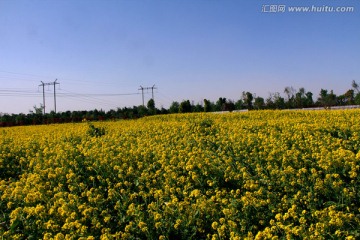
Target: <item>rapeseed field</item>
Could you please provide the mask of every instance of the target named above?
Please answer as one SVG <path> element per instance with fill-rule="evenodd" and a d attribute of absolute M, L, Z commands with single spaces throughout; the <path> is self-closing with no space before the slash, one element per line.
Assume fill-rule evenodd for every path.
<path fill-rule="evenodd" d="M 147 117 L 137 120 L 17 127 L 0 129 L 0 235 L 2 239 L 237 239 L 360 239 L 360 110 L 324 111 L 252 111 L 243 113 L 207 114 L 180 114 Z"/>

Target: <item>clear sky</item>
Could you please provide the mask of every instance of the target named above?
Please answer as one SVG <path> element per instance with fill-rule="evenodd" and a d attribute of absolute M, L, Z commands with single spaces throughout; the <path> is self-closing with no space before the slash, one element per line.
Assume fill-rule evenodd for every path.
<path fill-rule="evenodd" d="M 360 83 L 360 0 L 146 0 L 0 0 L 0 113 L 26 113 L 43 103 L 41 81 L 45 83 L 54 82 L 56 78 L 60 84 L 56 85 L 57 111 L 102 109 L 107 110 L 142 104 L 140 86 L 147 87 L 155 86 L 154 92 L 156 107 L 168 108 L 172 101 L 190 100 L 201 104 L 204 98 L 215 101 L 220 97 L 235 100 L 240 99 L 243 91 L 249 91 L 266 99 L 270 93 L 278 92 L 283 95 L 284 87 L 291 86 L 296 89 L 303 87 L 317 98 L 321 88 L 332 90 L 339 95 L 351 88 L 352 79 Z M 54 110 L 53 86 L 45 86 L 46 112 Z M 293 12 L 288 8 L 295 7 L 322 7 L 309 12 Z M 352 12 L 337 12 L 336 7 L 353 7 Z M 151 91 L 145 91 L 145 104 L 151 97 Z M 330 12 L 326 7 L 332 7 L 335 12 Z"/>

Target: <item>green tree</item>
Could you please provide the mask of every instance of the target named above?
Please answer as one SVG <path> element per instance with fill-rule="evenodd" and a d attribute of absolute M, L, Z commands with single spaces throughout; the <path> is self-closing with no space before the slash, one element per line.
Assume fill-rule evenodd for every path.
<path fill-rule="evenodd" d="M 161 107 L 160 112 L 160 114 L 168 114 L 169 112 L 169 110 L 164 108 L 165 107 Z"/>
<path fill-rule="evenodd" d="M 286 87 L 284 90 L 285 95 L 286 93 L 287 99 L 286 104 L 285 104 L 287 108 L 294 108 L 295 104 L 295 96 L 294 98 L 295 89 L 292 87 Z"/>
<path fill-rule="evenodd" d="M 172 113 L 178 113 L 179 111 L 179 106 L 180 106 L 178 102 L 177 101 L 173 101 L 171 105 L 170 104 L 169 112 Z"/>
<path fill-rule="evenodd" d="M 149 114 L 156 114 L 155 102 L 152 98 L 147 102 L 147 106 Z"/>
<path fill-rule="evenodd" d="M 280 93 L 276 92 L 277 93 L 270 93 L 270 95 L 266 100 L 266 107 L 270 109 L 284 109 L 285 107 L 285 99 L 282 97 L 281 97 Z"/>
<path fill-rule="evenodd" d="M 2 114 L 0 118 L 0 122 L 1 124 L 0 126 L 12 126 L 14 125 L 14 121 L 12 116 L 8 114 Z"/>
<path fill-rule="evenodd" d="M 358 94 L 360 91 L 358 83 L 355 82 L 357 81 L 353 80 L 352 83 L 352 88 L 357 91 Z"/>
<path fill-rule="evenodd" d="M 195 105 L 193 109 L 194 112 L 204 112 L 204 107 L 199 103 Z"/>
<path fill-rule="evenodd" d="M 279 109 L 284 109 L 285 107 L 285 99 L 282 97 L 281 97 L 279 93 L 276 93 L 274 99 L 274 103 L 276 108 Z"/>
<path fill-rule="evenodd" d="M 235 103 L 233 101 L 229 100 L 227 101 L 226 101 L 225 105 L 225 109 L 226 111 L 230 111 L 230 112 L 234 110 L 235 110 Z"/>
<path fill-rule="evenodd" d="M 305 106 L 306 98 L 305 94 L 305 90 L 304 88 L 300 88 L 298 92 L 295 93 L 294 103 L 294 107 L 297 108 L 303 108 Z"/>
<path fill-rule="evenodd" d="M 260 97 L 256 97 L 254 101 L 254 108 L 257 109 L 264 109 L 265 105 L 265 101 L 264 98 Z"/>
<path fill-rule="evenodd" d="M 355 98 L 355 93 L 353 89 L 350 89 L 346 92 L 345 92 L 344 96 L 345 100 L 345 103 L 346 105 L 350 105 L 354 104 Z"/>
<path fill-rule="evenodd" d="M 347 91 L 343 94 L 337 97 L 337 105 L 351 105 L 355 103 L 355 96 L 354 91 L 355 90 L 351 89 Z"/>
<path fill-rule="evenodd" d="M 217 101 L 215 105 L 216 111 L 225 111 L 226 105 L 226 100 L 227 102 L 226 98 L 224 98 L 220 97 Z"/>
<path fill-rule="evenodd" d="M 268 98 L 266 98 L 265 103 L 266 108 L 269 109 L 274 109 L 275 107 L 274 102 L 273 95 L 274 94 L 270 93 Z"/>
<path fill-rule="evenodd" d="M 189 100 L 185 100 L 181 102 L 179 108 L 179 113 L 185 113 L 192 112 L 192 106 Z"/>
<path fill-rule="evenodd" d="M 135 114 L 135 109 L 137 110 L 135 115 L 137 115 L 137 117 L 141 117 L 145 116 L 149 114 L 149 111 L 145 106 L 141 105 L 137 107 L 134 106 L 134 112 Z"/>
<path fill-rule="evenodd" d="M 209 100 L 205 99 L 203 100 L 204 102 L 204 112 L 211 112 L 212 110 L 211 102 Z"/>
<path fill-rule="evenodd" d="M 26 125 L 28 124 L 27 120 L 27 116 L 25 114 L 21 113 L 17 115 L 15 115 L 15 124 L 18 125 Z"/>
<path fill-rule="evenodd" d="M 37 107 L 35 104 L 34 108 L 33 106 L 34 110 L 30 110 L 30 113 L 33 125 L 34 124 L 39 124 L 43 123 L 43 116 L 44 118 L 43 110 L 44 108 L 42 104 L 40 104 L 40 107 Z"/>
<path fill-rule="evenodd" d="M 327 89 L 321 89 L 320 92 L 319 96 L 318 101 L 317 101 L 319 105 L 324 107 L 325 108 L 330 108 L 330 107 L 335 105 L 336 103 L 337 98 L 335 94 L 334 94 L 332 89 L 329 94 Z"/>
<path fill-rule="evenodd" d="M 251 109 L 253 108 L 253 104 L 252 103 L 254 98 L 252 93 L 248 92 L 244 92 L 242 93 L 242 97 L 245 107 L 246 105 L 246 108 L 250 110 Z"/>
<path fill-rule="evenodd" d="M 30 110 L 31 115 L 32 114 L 41 115 L 43 114 L 43 110 L 44 108 L 42 104 L 40 104 L 40 107 L 38 107 L 35 105 L 33 106 L 34 110 Z"/>
<path fill-rule="evenodd" d="M 235 110 L 240 110 L 244 108 L 244 106 L 243 108 L 244 103 L 242 99 L 239 99 L 239 100 L 235 102 Z"/>
<path fill-rule="evenodd" d="M 360 105 L 360 92 L 359 85 L 354 79 L 352 82 L 352 88 L 356 91 L 356 95 L 354 91 L 354 104 Z"/>
<path fill-rule="evenodd" d="M 314 104 L 313 97 L 313 93 L 309 91 L 307 93 L 306 91 L 305 97 L 306 95 L 305 101 L 305 105 L 303 106 L 308 107 L 312 107 Z"/>
<path fill-rule="evenodd" d="M 358 93 L 355 95 L 354 102 L 355 104 L 360 105 L 360 93 Z"/>

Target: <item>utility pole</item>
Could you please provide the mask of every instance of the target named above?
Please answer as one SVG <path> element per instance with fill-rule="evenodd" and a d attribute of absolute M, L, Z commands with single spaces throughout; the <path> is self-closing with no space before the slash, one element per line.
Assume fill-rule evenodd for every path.
<path fill-rule="evenodd" d="M 144 89 L 141 85 L 139 89 L 140 90 L 142 91 L 142 104 L 144 107 Z"/>
<path fill-rule="evenodd" d="M 58 84 L 60 83 L 57 83 L 57 79 L 53 82 L 54 88 L 54 111 L 56 114 L 56 87 L 55 89 L 56 84 Z"/>
<path fill-rule="evenodd" d="M 42 86 L 43 90 L 43 114 L 45 114 L 45 91 L 44 89 L 46 85 L 48 86 L 53 85 L 54 87 L 54 111 L 56 114 L 56 88 L 55 86 L 60 83 L 57 82 L 57 78 L 54 82 L 51 82 L 45 83 L 41 81 L 41 84 L 38 86 Z"/>
<path fill-rule="evenodd" d="M 155 84 L 151 87 L 152 93 L 152 98 L 154 101 L 154 91 L 153 93 L 154 87 L 156 90 L 155 85 Z"/>
<path fill-rule="evenodd" d="M 41 81 L 42 84 L 38 86 L 42 86 L 43 88 L 43 114 L 45 114 L 45 93 L 44 88 L 45 84 Z"/>
<path fill-rule="evenodd" d="M 145 87 L 139 86 L 141 87 L 137 90 L 141 90 L 142 92 L 142 103 L 144 107 L 144 90 L 150 90 L 151 88 L 152 94 L 152 98 L 154 101 L 154 89 L 156 89 L 155 84 L 151 87 Z"/>

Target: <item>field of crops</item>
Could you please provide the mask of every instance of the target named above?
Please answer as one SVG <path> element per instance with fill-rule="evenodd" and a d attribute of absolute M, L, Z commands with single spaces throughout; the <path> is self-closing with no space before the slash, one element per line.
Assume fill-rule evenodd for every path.
<path fill-rule="evenodd" d="M 4 239 L 355 239 L 360 237 L 360 110 L 343 110 L 338 111 L 253 111 L 242 113 L 214 114 L 178 114 L 112 122 L 103 122 L 5 128 L 0 129 L 0 236 Z"/>

